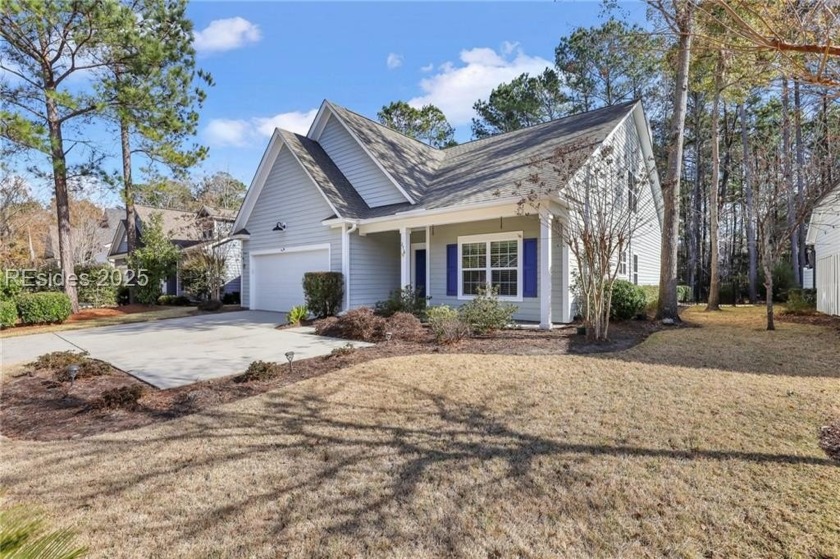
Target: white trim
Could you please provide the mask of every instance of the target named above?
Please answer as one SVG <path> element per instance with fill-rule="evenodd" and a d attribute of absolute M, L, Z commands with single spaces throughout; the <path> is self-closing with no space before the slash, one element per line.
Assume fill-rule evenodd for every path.
<path fill-rule="evenodd" d="M 329 120 L 330 116 L 335 117 L 337 120 L 377 167 L 409 203 L 416 204 L 416 202 L 388 171 L 384 168 L 378 159 L 371 153 L 367 147 L 344 121 L 328 100 L 324 100 L 324 106 L 328 108 L 330 114 L 325 117 L 321 114 L 320 109 L 316 119 L 321 118 L 323 122 L 319 122 L 317 126 L 313 123 L 311 139 L 318 142 Z"/>
<path fill-rule="evenodd" d="M 522 250 L 523 240 L 523 231 L 512 231 L 508 232 L 462 236 L 457 237 L 458 257 L 458 275 L 457 279 L 458 283 L 458 300 L 471 300 L 476 297 L 473 295 L 465 295 L 463 292 L 462 248 L 463 244 L 484 242 L 488 244 L 486 256 L 487 283 L 489 286 L 492 278 L 492 270 L 490 266 L 490 250 L 489 243 L 496 241 L 502 241 L 517 240 L 517 296 L 499 296 L 499 300 L 517 302 L 523 302 L 523 287 L 522 283 L 523 269 L 523 254 Z"/>
<path fill-rule="evenodd" d="M 431 261 L 430 252 L 431 243 L 430 234 L 430 228 L 428 225 L 425 227 L 426 251 L 426 276 L 425 295 L 427 299 L 431 297 L 431 274 L 430 265 Z"/>
<path fill-rule="evenodd" d="M 518 217 L 523 215 L 516 203 L 511 201 L 501 202 L 495 201 L 491 204 L 482 204 L 468 207 L 448 208 L 436 210 L 426 210 L 409 214 L 399 214 L 382 218 L 375 218 L 359 221 L 360 234 L 365 235 L 369 233 L 373 233 L 398 230 L 402 227 L 418 228 L 434 225 L 446 225 L 494 219 L 501 217 Z"/>
<path fill-rule="evenodd" d="M 331 247 L 330 242 L 310 245 L 302 245 L 290 247 L 284 247 L 273 249 L 265 249 L 248 252 L 249 284 L 249 295 L 248 308 L 253 310 L 256 300 L 256 289 L 254 261 L 254 256 L 263 256 L 275 254 L 280 254 L 322 250 L 327 249 L 327 263 L 328 271 L 331 271 L 332 260 L 331 259 Z"/>
<path fill-rule="evenodd" d="M 350 287 L 349 283 L 350 277 L 350 240 L 349 225 L 345 224 L 342 227 L 341 239 L 342 261 L 342 273 L 344 281 L 344 311 L 349 310 L 350 292 Z"/>
<path fill-rule="evenodd" d="M 560 320 L 567 323 L 572 321 L 572 304 L 573 294 L 571 288 L 570 250 L 569 244 L 565 239 L 561 239 L 560 263 L 562 272 L 561 279 L 561 292 L 562 296 L 561 315 Z"/>
<path fill-rule="evenodd" d="M 410 272 L 410 277 L 411 281 L 410 284 L 415 291 L 417 290 L 416 279 L 416 254 L 417 250 L 427 250 L 427 242 L 422 242 L 420 243 L 411 243 Z M 428 260 L 427 263 L 426 283 L 423 287 L 428 295 Z"/>
<path fill-rule="evenodd" d="M 410 230 L 404 227 L 400 229 L 400 290 L 413 283 L 410 276 L 411 271 L 410 260 L 411 249 L 410 246 Z"/>
<path fill-rule="evenodd" d="M 546 330 L 552 330 L 552 292 L 553 288 L 552 275 L 553 268 L 552 255 L 552 214 L 548 213 L 540 217 L 539 260 L 538 258 L 539 280 L 540 314 L 540 328 Z"/>

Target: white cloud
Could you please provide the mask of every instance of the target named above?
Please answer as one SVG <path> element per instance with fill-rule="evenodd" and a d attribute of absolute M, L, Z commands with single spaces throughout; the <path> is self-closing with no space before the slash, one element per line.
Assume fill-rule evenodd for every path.
<path fill-rule="evenodd" d="M 429 63 L 428 65 L 423 66 L 420 68 L 421 72 L 426 73 L 430 72 L 434 69 L 434 65 L 433 63 Z"/>
<path fill-rule="evenodd" d="M 472 105 L 479 99 L 486 99 L 492 90 L 501 83 L 509 81 L 523 73 L 536 74 L 551 66 L 551 62 L 543 58 L 526 55 L 516 43 L 505 42 L 498 53 L 490 48 L 477 48 L 462 50 L 459 56 L 461 63 L 446 62 L 439 67 L 437 73 L 421 80 L 420 84 L 423 94 L 410 100 L 409 104 L 417 107 L 431 103 L 440 108 L 453 126 L 468 124 L 474 115 Z"/>
<path fill-rule="evenodd" d="M 257 25 L 241 17 L 212 20 L 209 25 L 202 30 L 194 32 L 194 46 L 197 51 L 203 53 L 222 52 L 236 49 L 246 45 L 258 42 L 261 38 L 261 31 Z"/>
<path fill-rule="evenodd" d="M 210 121 L 203 131 L 204 140 L 213 147 L 236 147 L 261 146 L 267 138 L 273 134 L 275 128 L 281 128 L 302 135 L 306 134 L 319 109 L 312 109 L 308 111 L 294 111 L 267 117 L 255 117 L 248 119 L 214 119 Z"/>
<path fill-rule="evenodd" d="M 398 68 L 403 65 L 404 57 L 401 55 L 394 53 L 389 53 L 386 60 L 387 69 L 392 70 Z"/>

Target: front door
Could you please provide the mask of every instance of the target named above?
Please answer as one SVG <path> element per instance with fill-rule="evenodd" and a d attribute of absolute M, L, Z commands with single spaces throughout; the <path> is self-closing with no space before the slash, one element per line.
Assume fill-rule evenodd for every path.
<path fill-rule="evenodd" d="M 422 297 L 426 296 L 425 290 L 426 288 L 426 249 L 417 249 L 415 252 L 415 267 L 414 265 L 415 273 L 414 284 L 416 293 Z"/>

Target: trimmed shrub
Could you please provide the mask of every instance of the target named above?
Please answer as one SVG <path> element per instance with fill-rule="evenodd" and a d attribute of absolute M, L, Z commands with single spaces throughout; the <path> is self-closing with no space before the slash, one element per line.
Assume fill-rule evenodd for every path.
<path fill-rule="evenodd" d="M 75 273 L 80 280 L 77 285 L 78 299 L 80 303 L 88 304 L 95 307 L 112 306 L 116 304 L 119 286 L 119 282 L 113 281 L 121 277 L 116 269 L 106 264 L 95 264 L 79 267 Z"/>
<path fill-rule="evenodd" d="M 422 341 L 426 337 L 426 333 L 419 319 L 413 314 L 405 312 L 397 312 L 387 319 L 386 324 L 386 338 L 389 331 L 392 335 L 392 339 L 400 340 L 410 342 Z"/>
<path fill-rule="evenodd" d="M 78 365 L 79 369 L 77 373 L 76 380 L 101 376 L 111 374 L 111 367 L 106 362 L 90 358 L 86 352 L 62 351 L 57 351 L 41 355 L 34 361 L 28 364 L 29 368 L 40 371 L 53 373 L 55 379 L 61 382 L 69 382 L 71 378 L 67 369 L 70 365 Z"/>
<path fill-rule="evenodd" d="M 792 268 L 788 262 L 779 262 L 772 267 L 773 288 L 772 296 L 774 302 L 786 302 L 789 289 L 797 287 L 793 274 Z M 759 271 L 758 285 L 759 291 L 759 296 L 766 299 L 765 277 L 762 266 Z"/>
<path fill-rule="evenodd" d="M 692 291 L 690 286 L 686 285 L 677 285 L 677 294 L 678 302 L 683 303 L 688 303 L 692 298 Z M 658 299 L 658 286 L 655 286 L 657 293 L 657 301 Z"/>
<path fill-rule="evenodd" d="M 427 322 L 434 336 L 435 340 L 438 344 L 453 344 L 459 342 L 464 338 L 468 336 L 470 332 L 470 326 L 461 317 L 458 311 L 446 305 L 430 307 L 427 311 Z"/>
<path fill-rule="evenodd" d="M 139 405 L 139 401 L 144 392 L 143 386 L 136 384 L 135 385 L 125 386 L 110 389 L 103 391 L 100 397 L 91 403 L 91 407 L 95 409 L 115 409 L 119 408 L 136 409 Z"/>
<path fill-rule="evenodd" d="M 222 300 L 223 304 L 228 305 L 237 305 L 241 304 L 241 296 L 239 291 L 233 291 L 235 292 L 230 292 L 222 294 Z"/>
<path fill-rule="evenodd" d="M 302 321 L 307 319 L 309 315 L 309 311 L 305 305 L 298 305 L 293 307 L 292 307 L 287 315 L 287 323 L 290 325 L 299 325 Z"/>
<path fill-rule="evenodd" d="M 10 301 L 15 299 L 23 290 L 23 282 L 18 278 L 9 276 L 6 270 L 0 270 L 0 301 Z"/>
<path fill-rule="evenodd" d="M 222 301 L 215 299 L 200 302 L 197 306 L 199 310 L 204 311 L 214 312 L 220 310 L 223 306 Z"/>
<path fill-rule="evenodd" d="M 390 317 L 396 313 L 410 313 L 421 319 L 425 314 L 427 303 L 426 298 L 420 295 L 412 286 L 409 285 L 400 290 L 395 290 L 391 292 L 387 300 L 377 302 L 375 306 L 375 312 L 381 316 L 386 317 Z"/>
<path fill-rule="evenodd" d="M 157 300 L 157 305 L 168 306 L 189 306 L 192 304 L 190 300 L 187 296 L 181 295 L 176 296 L 174 295 L 161 295 Z"/>
<path fill-rule="evenodd" d="M 478 288 L 478 293 L 473 299 L 461 306 L 459 311 L 463 321 L 469 325 L 472 332 L 476 334 L 486 334 L 503 328 L 508 325 L 517 309 L 515 305 L 499 301 L 497 289 Z"/>
<path fill-rule="evenodd" d="M 338 272 L 308 272 L 304 274 L 303 285 L 306 306 L 317 318 L 323 318 L 335 315 L 339 309 L 344 295 L 344 284 L 343 275 Z"/>
<path fill-rule="evenodd" d="M 339 317 L 329 318 L 320 322 L 316 326 L 316 333 L 326 336 L 368 342 L 377 342 L 385 339 L 386 321 L 383 317 L 376 315 L 370 307 L 361 307 L 350 311 Z"/>
<path fill-rule="evenodd" d="M 639 286 L 645 296 L 645 309 L 648 313 L 655 312 L 656 308 L 658 304 L 659 294 L 659 286 L 654 286 L 648 285 L 646 286 Z M 679 299 L 679 293 L 678 296 Z"/>
<path fill-rule="evenodd" d="M 13 301 L 0 301 L 0 328 L 8 328 L 13 327 L 17 323 L 18 317 L 17 304 Z"/>
<path fill-rule="evenodd" d="M 37 324 L 62 323 L 70 316 L 72 309 L 69 298 L 64 292 L 40 292 L 38 293 L 22 293 L 16 299 L 18 314 L 23 324 Z"/>
<path fill-rule="evenodd" d="M 610 318 L 613 320 L 628 320 L 636 317 L 644 311 L 647 303 L 647 299 L 644 291 L 638 286 L 630 282 L 623 280 L 616 280 L 613 285 L 610 312 Z"/>
<path fill-rule="evenodd" d="M 275 362 L 256 361 L 251 363 L 246 371 L 242 374 L 234 378 L 234 381 L 240 383 L 258 381 L 265 381 L 279 376 L 282 371 L 282 365 Z"/>

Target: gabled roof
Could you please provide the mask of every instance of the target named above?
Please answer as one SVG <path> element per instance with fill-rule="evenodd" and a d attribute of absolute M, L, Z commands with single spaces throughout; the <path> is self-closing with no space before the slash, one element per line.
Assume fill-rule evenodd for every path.
<path fill-rule="evenodd" d="M 139 233 L 142 237 L 142 225 L 148 222 L 153 214 L 160 214 L 164 232 L 177 247 L 184 248 L 202 242 L 202 233 L 196 222 L 196 212 L 183 211 L 139 205 L 135 205 L 135 210 L 140 229 Z M 122 254 L 120 250 L 126 231 L 126 220 L 123 216 L 115 232 L 108 256 L 112 257 Z"/>
<path fill-rule="evenodd" d="M 206 216 L 214 219 L 223 220 L 229 220 L 231 221 L 236 218 L 237 210 L 222 208 L 218 208 L 204 204 L 199 210 L 198 215 Z"/>
<path fill-rule="evenodd" d="M 354 112 L 325 100 L 307 136 L 277 130 L 269 145 L 235 224 L 235 228 L 244 228 L 268 171 L 266 165 L 272 165 L 278 153 L 275 143 L 277 137 L 289 148 L 327 200 L 338 218 L 356 220 L 393 215 L 407 210 L 438 209 L 493 201 L 516 195 L 517 184 L 533 173 L 532 163 L 535 158 L 551 156 L 558 148 L 574 145 L 592 154 L 622 122 L 636 111 L 636 126 L 644 121 L 640 101 L 633 101 L 559 119 L 538 125 L 442 149 L 435 148 L 401 134 Z M 407 192 L 411 199 L 403 203 L 373 208 L 369 207 L 313 137 L 317 138 L 325 123 L 331 117 L 338 118 L 386 174 Z M 648 129 L 638 129 L 644 144 L 650 141 Z"/>

